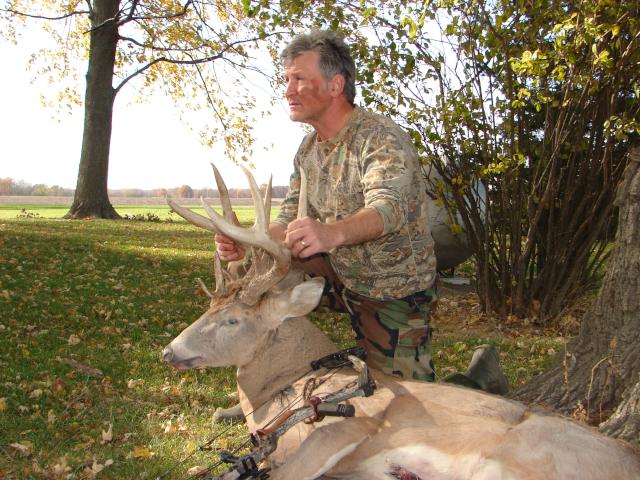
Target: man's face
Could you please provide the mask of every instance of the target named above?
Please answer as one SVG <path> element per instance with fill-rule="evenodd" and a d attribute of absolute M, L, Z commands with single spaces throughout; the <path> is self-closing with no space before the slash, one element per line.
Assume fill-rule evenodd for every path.
<path fill-rule="evenodd" d="M 313 50 L 301 54 L 288 64 L 285 71 L 286 90 L 285 95 L 290 108 L 290 120 L 311 124 L 313 126 L 319 122 L 331 103 L 333 97 L 329 92 L 329 81 L 325 79 L 319 68 L 319 54 Z"/>

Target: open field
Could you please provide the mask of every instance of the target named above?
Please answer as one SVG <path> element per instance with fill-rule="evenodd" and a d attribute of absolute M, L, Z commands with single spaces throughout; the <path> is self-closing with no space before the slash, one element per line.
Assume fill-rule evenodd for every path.
<path fill-rule="evenodd" d="M 0 196 L 0 219 L 31 218 L 62 218 L 67 212 L 73 200 L 69 197 L 57 197 L 35 196 L 31 197 L 17 196 Z M 172 213 L 164 198 L 135 198 L 115 197 L 111 199 L 114 208 L 122 216 L 148 216 L 156 217 L 160 220 L 183 220 L 177 215 Z M 253 216 L 252 199 L 232 199 L 234 209 L 241 221 Z M 180 205 L 193 207 L 194 211 L 206 216 L 199 199 L 175 199 Z M 272 216 L 277 215 L 278 207 L 282 199 L 273 199 L 272 204 Z M 219 199 L 206 199 L 210 205 L 219 206 Z"/>
<path fill-rule="evenodd" d="M 73 197 L 53 196 L 4 196 L 0 195 L 0 205 L 14 204 L 15 205 L 46 205 L 51 206 L 56 205 L 69 207 L 73 201 Z M 164 197 L 110 197 L 111 203 L 115 205 L 131 206 L 132 205 L 159 205 L 166 206 L 166 201 Z M 187 199 L 189 198 L 172 198 L 181 205 L 200 205 L 200 198 Z M 251 198 L 233 198 L 231 202 L 235 205 L 253 205 Z M 216 198 L 207 198 L 206 201 L 216 205 L 220 201 Z M 278 205 L 282 199 L 273 198 L 272 204 Z"/>
<path fill-rule="evenodd" d="M 14 479 L 49 478 L 153 479 L 193 452 L 192 456 L 165 478 L 188 478 L 187 470 L 218 463 L 212 451 L 197 451 L 198 446 L 221 434 L 212 447 L 232 449 L 246 441 L 244 426 L 212 426 L 209 420 L 217 407 L 230 407 L 229 394 L 235 390 L 233 369 L 175 372 L 158 360 L 162 347 L 205 310 L 209 300 L 194 286 L 199 276 L 211 287 L 213 280 L 211 235 L 183 222 L 113 221 L 69 221 L 57 219 L 4 217 L 0 222 L 0 478 Z M 493 342 L 501 352 L 505 370 L 512 384 L 519 385 L 550 364 L 556 352 L 562 351 L 564 339 L 517 325 L 504 329 L 493 319 L 480 314 L 475 294 L 460 294 L 445 288 L 435 322 L 434 357 L 440 375 L 466 367 L 475 345 Z M 348 320 L 341 315 L 315 315 L 313 320 L 342 347 L 353 344 Z M 241 220 L 252 222 L 251 210 Z"/>

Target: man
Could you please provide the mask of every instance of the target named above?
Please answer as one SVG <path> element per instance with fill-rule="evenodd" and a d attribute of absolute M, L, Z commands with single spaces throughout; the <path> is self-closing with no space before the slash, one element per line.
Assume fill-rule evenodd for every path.
<path fill-rule="evenodd" d="M 387 373 L 409 379 L 434 381 L 434 373 L 430 355 L 431 335 L 428 320 L 435 303 L 436 263 L 431 236 L 427 225 L 426 190 L 415 149 L 405 132 L 391 120 L 355 106 L 355 66 L 348 47 L 336 33 L 329 31 L 316 31 L 295 38 L 281 55 L 285 68 L 286 94 L 291 120 L 310 124 L 315 130 L 303 139 L 295 158 L 289 193 L 276 220 L 269 226 L 272 236 L 283 241 L 307 273 L 327 278 L 326 299 L 333 310 L 349 312 L 358 343 L 368 351 L 367 363 Z M 244 255 L 242 248 L 223 235 L 216 235 L 217 250 L 224 261 L 240 260 Z M 296 220 L 301 168 L 305 171 L 308 183 L 309 216 Z"/>

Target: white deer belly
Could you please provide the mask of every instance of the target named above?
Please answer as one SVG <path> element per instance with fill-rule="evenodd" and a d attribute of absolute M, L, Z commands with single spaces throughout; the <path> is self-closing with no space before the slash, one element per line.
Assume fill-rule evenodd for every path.
<path fill-rule="evenodd" d="M 354 479 L 372 479 L 388 480 L 392 479 L 415 480 L 507 480 L 515 478 L 505 472 L 500 463 L 476 453 L 461 455 L 451 455 L 434 448 L 423 445 L 414 445 L 395 448 L 381 452 L 363 462 L 357 472 L 347 477 Z"/>

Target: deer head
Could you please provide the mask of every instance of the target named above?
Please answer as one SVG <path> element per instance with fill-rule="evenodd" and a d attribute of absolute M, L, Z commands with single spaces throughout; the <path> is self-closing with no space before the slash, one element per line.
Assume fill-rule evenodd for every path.
<path fill-rule="evenodd" d="M 210 299 L 209 309 L 164 349 L 162 359 L 178 369 L 224 366 L 242 366 L 249 362 L 271 332 L 285 319 L 305 315 L 315 308 L 322 293 L 324 282 L 322 278 L 304 281 L 300 272 L 289 272 L 291 263 L 290 251 L 270 236 L 268 229 L 271 204 L 271 180 L 268 185 L 264 199 L 260 197 L 258 186 L 250 172 L 242 167 L 248 180 L 256 212 L 256 219 L 253 227 L 245 228 L 235 225 L 227 188 L 217 169 L 212 164 L 223 210 L 222 217 L 201 198 L 204 209 L 210 218 L 202 216 L 167 199 L 172 209 L 192 224 L 216 233 L 220 232 L 249 248 L 252 256 L 251 266 L 243 277 L 234 279 L 222 266 L 218 254 L 215 255 L 215 267 L 216 289 L 212 294 L 201 281 L 201 286 Z M 303 201 L 298 215 L 306 214 L 306 206 Z M 306 198 L 305 190 L 302 186 L 300 198 Z M 303 175 L 302 184 L 306 184 Z"/>

